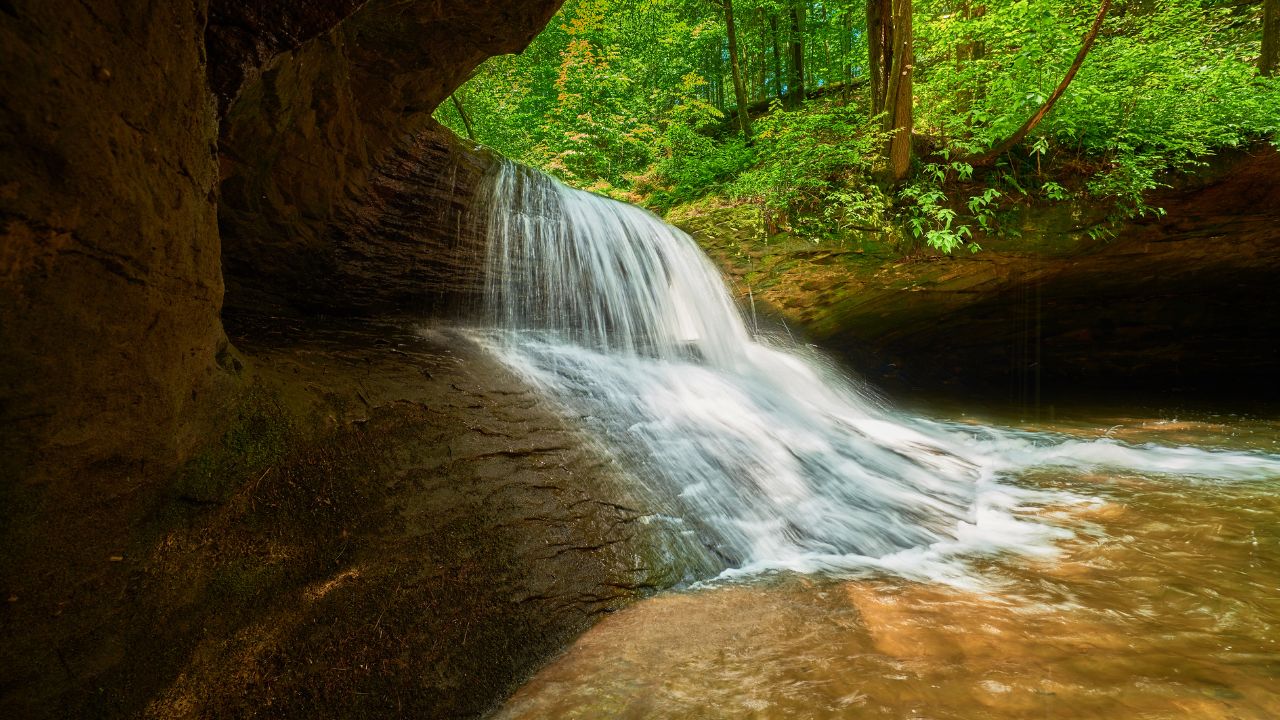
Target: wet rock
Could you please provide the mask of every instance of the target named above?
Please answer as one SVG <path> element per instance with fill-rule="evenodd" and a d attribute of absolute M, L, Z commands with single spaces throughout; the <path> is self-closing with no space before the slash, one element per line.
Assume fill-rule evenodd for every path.
<path fill-rule="evenodd" d="M 269 706 L 273 717 L 476 717 L 598 617 L 680 577 L 682 570 L 658 559 L 663 541 L 610 462 L 594 453 L 548 407 L 527 404 L 528 390 L 461 336 L 448 330 L 416 334 L 411 326 L 389 323 L 298 324 L 291 327 L 245 319 L 231 324 L 237 344 L 254 355 L 256 376 L 299 418 L 334 416 L 337 425 L 277 461 L 275 474 L 240 485 L 227 504 L 167 525 L 164 541 L 150 545 L 137 589 L 156 617 L 196 613 L 213 631 L 135 635 L 128 641 L 137 653 L 162 643 L 184 648 L 160 683 L 124 666 L 113 679 L 126 686 L 152 682 L 149 715 L 243 716 Z M 199 596 L 188 606 L 173 605 L 174 572 L 178 586 L 194 587 Z M 425 383 L 416 368 L 429 368 L 434 379 Z M 220 550 L 206 545 L 217 536 Z"/>
<path fill-rule="evenodd" d="M 223 295 L 216 208 L 207 198 L 217 182 L 217 166 L 207 150 L 217 137 L 214 107 L 204 76 L 201 3 L 159 3 L 145 10 L 120 2 L 69 3 L 16 2 L 0 16 L 0 357 L 0 574 L 7 592 L 23 597 L 0 617 L 7 643 L 0 655 L 0 715 L 27 717 L 7 701 L 16 687 L 50 714 L 58 713 L 58 683 L 90 674 L 115 661 L 109 648 L 94 643 L 95 613 L 84 609 L 114 602 L 123 574 L 103 557 L 146 514 L 164 475 L 197 445 L 204 413 L 225 388 L 225 376 L 215 363 L 215 348 L 225 340 L 218 317 Z M 98 649 L 76 664 L 31 664 L 34 655 L 70 643 Z"/>
<path fill-rule="evenodd" d="M 362 321 L 320 323 L 234 316 L 228 322 L 235 345 L 248 355 L 246 389 L 228 400 L 221 434 L 210 437 L 110 556 L 94 545 L 84 587 L 61 600 L 45 599 L 31 578 L 5 577 L 15 586 L 0 618 L 10 633 L 0 704 L 7 717 L 477 717 L 597 618 L 686 575 L 642 503 L 632 496 L 617 466 L 597 453 L 526 387 L 454 330 L 416 331 L 412 324 Z M 61 633 L 15 632 L 50 623 L 52 607 Z M 214 502 L 191 502 L 198 491 L 213 492 Z"/>
<path fill-rule="evenodd" d="M 374 167 L 358 199 L 336 208 L 314 245 L 301 238 L 227 238 L 224 253 L 229 306 L 244 309 L 278 308 L 291 312 L 357 315 L 384 312 L 452 315 L 475 306 L 483 289 L 482 263 L 485 256 L 485 235 L 474 209 L 478 193 L 498 160 L 497 156 L 462 141 L 446 129 L 434 125 L 414 135 Z"/>

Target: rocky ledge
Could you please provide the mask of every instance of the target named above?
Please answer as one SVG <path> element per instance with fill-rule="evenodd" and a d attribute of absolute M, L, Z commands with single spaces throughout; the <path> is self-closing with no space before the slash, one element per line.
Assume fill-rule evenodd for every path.
<path fill-rule="evenodd" d="M 903 257 L 870 239 L 855 238 L 840 246 L 785 236 L 764 239 L 757 213 L 747 206 L 684 208 L 670 218 L 695 236 L 725 270 L 750 314 L 785 322 L 789 330 L 840 354 L 869 379 L 897 394 L 916 393 L 1026 406 L 1130 398 L 1234 406 L 1276 403 L 1280 356 L 1273 347 L 1280 332 L 1280 299 L 1272 289 L 1280 276 L 1280 155 L 1269 143 L 1216 157 L 1194 177 L 1169 178 L 1172 186 L 1149 199 L 1168 214 L 1110 227 L 1111 237 L 1089 231 L 1103 227 L 1109 209 L 1102 203 L 1031 204 L 1014 208 L 1004 221 L 1017 237 L 982 239 L 982 252 Z"/>
<path fill-rule="evenodd" d="M 99 562 L 88 577 L 55 579 L 79 588 L 73 596 L 49 596 L 18 578 L 1 618 L 7 638 L 0 705 L 8 717 L 471 717 L 482 713 L 599 616 L 682 578 L 642 503 L 628 491 L 620 471 L 459 330 L 407 322 L 354 321 L 317 323 L 237 316 L 227 327 L 245 356 L 228 348 L 221 362 L 244 382 L 217 411 L 222 432 L 202 443 L 127 535 L 95 549 Z"/>

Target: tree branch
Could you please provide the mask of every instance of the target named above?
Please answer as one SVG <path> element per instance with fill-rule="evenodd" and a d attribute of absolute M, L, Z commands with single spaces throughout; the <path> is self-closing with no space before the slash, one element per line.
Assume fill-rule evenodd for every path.
<path fill-rule="evenodd" d="M 474 142 L 477 141 L 471 120 L 456 92 L 456 90 L 450 97 L 464 125 L 466 133 L 469 139 Z"/>
<path fill-rule="evenodd" d="M 983 153 L 961 158 L 960 162 L 965 162 L 975 167 L 990 165 L 998 157 L 1022 141 L 1032 129 L 1036 127 L 1049 112 L 1075 77 L 1099 33 L 1113 0 L 1104 0 L 1093 23 L 1083 40 L 1082 45 L 1066 75 L 1040 109 L 1009 137 Z"/>

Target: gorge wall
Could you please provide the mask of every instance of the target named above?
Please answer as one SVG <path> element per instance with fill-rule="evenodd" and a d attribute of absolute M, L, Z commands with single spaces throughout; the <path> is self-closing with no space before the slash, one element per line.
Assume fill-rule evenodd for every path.
<path fill-rule="evenodd" d="M 560 1 L 244 0 L 46 2 L 42 0 L 4 0 L 0 2 L 0 429 L 0 577 L 4 577 L 0 620 L 10 641 L 0 653 L 0 705 L 58 716 L 56 696 L 68 682 L 83 689 L 129 657 L 109 619 L 130 598 L 128 560 L 119 560 L 170 491 L 174 475 L 218 429 L 245 387 L 244 359 L 228 341 L 221 319 L 226 279 L 238 306 L 260 311 L 385 307 L 406 297 L 384 275 L 449 289 L 455 262 L 431 243 L 453 243 L 457 219 L 448 210 L 437 212 L 434 236 L 398 237 L 415 252 L 389 245 L 376 225 L 380 191 L 412 162 L 419 181 L 462 196 L 492 158 L 474 153 L 431 123 L 431 112 L 486 56 L 520 50 L 549 20 Z"/>
<path fill-rule="evenodd" d="M 476 176 L 488 159 L 467 155 L 454 137 L 433 127 L 430 113 L 486 56 L 519 50 L 546 24 L 559 2 L 256 2 L 225 0 L 160 8 L 142 0 L 67 4 L 16 0 L 0 4 L 4 101 L 0 109 L 0 261 L 5 441 L 9 477 L 38 469 L 50 482 L 102 461 L 176 460 L 192 442 L 189 422 L 198 416 L 203 393 L 215 383 L 225 344 L 218 317 L 223 301 L 224 263 L 240 297 L 309 304 L 366 306 L 364 280 L 403 264 L 404 252 L 389 262 L 346 238 L 366 239 L 379 190 L 412 156 L 420 183 L 439 186 L 442 205 Z M 456 231 L 456 218 L 444 213 L 438 233 Z M 416 261 L 430 263 L 436 256 L 420 247 Z M 377 271 L 353 270 L 363 263 L 383 263 Z"/>
<path fill-rule="evenodd" d="M 221 96 L 230 98 L 220 140 L 220 223 L 230 306 L 351 312 L 381 309 L 422 310 L 420 287 L 441 290 L 460 274 L 453 254 L 462 226 L 460 213 L 492 156 L 476 152 L 433 123 L 430 113 L 488 56 L 521 50 L 547 22 L 560 2 L 397 2 L 374 0 L 364 3 L 340 25 L 249 70 L 210 70 Z M 210 29 L 211 63 L 230 68 L 235 58 L 222 61 L 212 55 L 214 48 L 245 46 L 231 31 L 213 24 L 220 14 L 213 14 Z M 415 227 L 378 226 L 388 203 L 413 203 L 399 218 Z M 272 16 L 254 18 L 269 30 L 282 24 Z M 270 38 L 271 47 L 288 43 L 301 29 L 283 39 Z M 231 87 L 240 74 L 247 78 L 237 91 Z M 236 31 L 246 24 L 237 16 Z"/>
<path fill-rule="evenodd" d="M 219 382 L 230 382 L 217 361 L 227 348 L 219 317 L 223 293 L 217 214 L 218 127 L 215 102 L 205 76 L 205 10 L 200 4 L 124 2 L 56 3 L 0 2 L 0 235 L 0 399 L 4 572 L 19 597 L 41 592 L 56 606 L 69 591 L 61 574 L 86 580 L 96 577 L 111 540 L 137 513 L 165 468 L 174 468 L 197 442 L 200 417 L 216 404 Z"/>

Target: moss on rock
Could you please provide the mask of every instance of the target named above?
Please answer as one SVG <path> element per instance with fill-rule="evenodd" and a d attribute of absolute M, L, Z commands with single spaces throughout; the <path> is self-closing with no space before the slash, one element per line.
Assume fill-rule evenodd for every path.
<path fill-rule="evenodd" d="M 233 492 L 247 480 L 281 460 L 292 447 L 298 445 L 299 435 L 294 419 L 289 416 L 277 395 L 260 384 L 252 384 L 234 399 L 226 418 L 220 424 L 226 427 L 221 436 L 195 453 L 177 473 L 174 491 L 180 499 L 200 503 L 224 503 Z"/>

